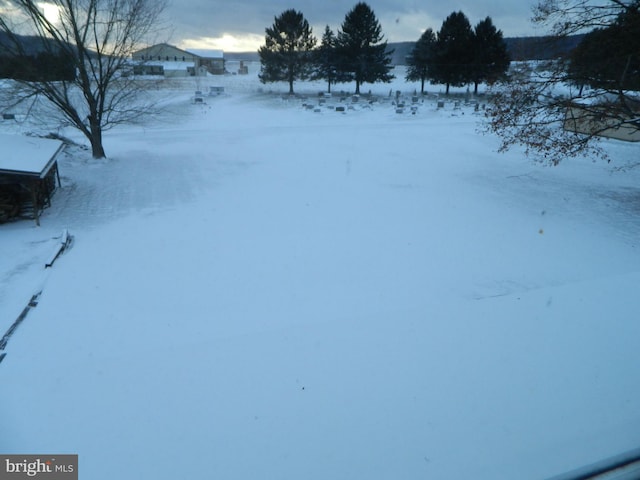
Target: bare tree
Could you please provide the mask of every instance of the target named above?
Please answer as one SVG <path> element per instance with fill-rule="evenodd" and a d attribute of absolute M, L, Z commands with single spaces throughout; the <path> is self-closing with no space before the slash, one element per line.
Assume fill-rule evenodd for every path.
<path fill-rule="evenodd" d="M 516 145 L 523 145 L 527 153 L 552 164 L 557 164 L 567 157 L 586 155 L 608 158 L 598 141 L 602 135 L 613 135 L 619 138 L 637 135 L 640 130 L 640 97 L 637 91 L 628 88 L 638 77 L 640 46 L 639 0 L 541 0 L 534 8 L 533 22 L 549 27 L 552 40 L 575 34 L 595 31 L 601 32 L 599 46 L 600 58 L 592 57 L 589 62 L 597 66 L 605 56 L 610 59 L 616 56 L 616 61 L 608 63 L 617 66 L 617 70 L 607 69 L 608 81 L 589 81 L 595 77 L 591 68 L 576 68 L 574 64 L 578 57 L 569 55 L 545 62 L 521 63 L 512 68 L 510 81 L 499 84 L 492 90 L 492 99 L 487 111 L 486 130 L 498 134 L 502 141 L 501 150 L 506 150 Z"/>
<path fill-rule="evenodd" d="M 638 0 L 607 0 L 601 1 L 579 0 L 540 0 L 533 8 L 533 23 L 544 26 L 550 29 L 550 35 L 561 37 L 585 32 L 593 29 L 606 27 L 612 24 L 620 14 L 638 8 Z"/>
<path fill-rule="evenodd" d="M 19 100 L 24 101 L 45 97 L 70 125 L 81 131 L 89 141 L 95 158 L 104 158 L 103 132 L 112 126 L 136 120 L 145 112 L 145 104 L 138 100 L 139 87 L 133 78 L 126 75 L 127 63 L 134 51 L 139 48 L 154 30 L 165 5 L 164 0 L 47 0 L 48 10 L 43 10 L 41 2 L 30 0 L 3 0 L 3 13 L 0 17 L 0 32 L 6 33 L 2 53 L 20 61 L 33 55 L 33 48 L 69 62 L 72 69 L 72 75 L 49 75 L 36 72 L 29 76 L 15 79 L 20 91 Z M 31 42 L 25 41 L 26 36 L 30 36 Z"/>

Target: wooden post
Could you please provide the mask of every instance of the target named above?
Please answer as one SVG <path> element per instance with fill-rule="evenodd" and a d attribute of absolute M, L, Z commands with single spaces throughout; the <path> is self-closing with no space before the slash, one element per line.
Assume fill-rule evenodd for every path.
<path fill-rule="evenodd" d="M 58 166 L 56 161 L 54 165 L 56 177 L 58 181 L 58 187 L 61 187 L 61 183 Z"/>
<path fill-rule="evenodd" d="M 38 182 L 33 180 L 30 184 L 30 188 L 33 207 L 34 217 L 37 226 L 40 226 L 39 215 L 38 192 Z"/>

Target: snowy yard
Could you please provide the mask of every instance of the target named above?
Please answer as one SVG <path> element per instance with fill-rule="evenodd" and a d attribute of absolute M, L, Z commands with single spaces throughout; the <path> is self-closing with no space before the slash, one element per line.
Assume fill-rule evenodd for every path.
<path fill-rule="evenodd" d="M 364 98 L 341 114 L 325 104 L 319 112 L 303 107 L 303 100 L 282 100 L 285 85 L 260 86 L 253 74 L 206 79 L 212 85 L 224 85 L 226 94 L 195 106 L 190 100 L 196 89 L 207 91 L 209 84 L 187 83 L 172 91 L 168 112 L 143 125 L 112 130 L 105 139 L 108 161 L 93 161 L 89 151 L 71 147 L 59 163 L 63 185 L 37 227 L 29 220 L 0 225 L 0 336 L 9 328 L 35 292 L 43 290 L 39 302 L 8 342 L 0 369 L 0 453 L 78 453 L 81 478 L 96 480 L 131 479 L 508 479 L 543 479 L 640 446 L 640 170 L 616 171 L 638 160 L 638 145 L 607 141 L 613 164 L 571 159 L 554 168 L 536 165 L 517 151 L 497 155 L 498 139 L 476 133 L 480 117 L 471 106 L 437 108 L 432 94 L 415 113 L 397 114 L 388 93 L 402 90 L 410 100 L 415 85 L 403 83 L 368 86 L 381 100 L 369 106 Z M 64 228 L 76 237 L 72 248 L 46 271 L 44 263 Z M 295 84 L 315 104 L 322 84 Z M 4 121 L 0 132 L 20 130 Z"/>

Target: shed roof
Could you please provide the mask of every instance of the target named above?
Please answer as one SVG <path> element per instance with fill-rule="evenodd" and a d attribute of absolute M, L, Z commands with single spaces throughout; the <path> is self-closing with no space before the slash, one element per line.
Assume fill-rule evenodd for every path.
<path fill-rule="evenodd" d="M 12 174 L 38 177 L 43 178 L 48 173 L 55 161 L 57 155 L 64 145 L 61 141 L 55 140 L 15 135 L 0 134 L 0 174 Z"/>
<path fill-rule="evenodd" d="M 165 71 L 172 70 L 186 70 L 194 67 L 194 62 L 170 61 L 145 61 L 143 62 L 134 62 L 133 65 L 150 66 L 162 66 Z"/>

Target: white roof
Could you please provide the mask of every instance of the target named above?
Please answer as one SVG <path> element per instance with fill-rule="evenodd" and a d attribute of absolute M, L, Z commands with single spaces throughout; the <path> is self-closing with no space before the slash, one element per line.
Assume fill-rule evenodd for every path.
<path fill-rule="evenodd" d="M 48 172 L 55 160 L 56 155 L 63 145 L 61 141 L 16 135 L 0 134 L 0 173 L 13 173 L 43 177 Z"/>
<path fill-rule="evenodd" d="M 194 67 L 194 62 L 170 61 L 145 61 L 141 62 L 134 62 L 133 65 L 154 66 L 162 66 L 166 70 L 186 70 Z"/>

